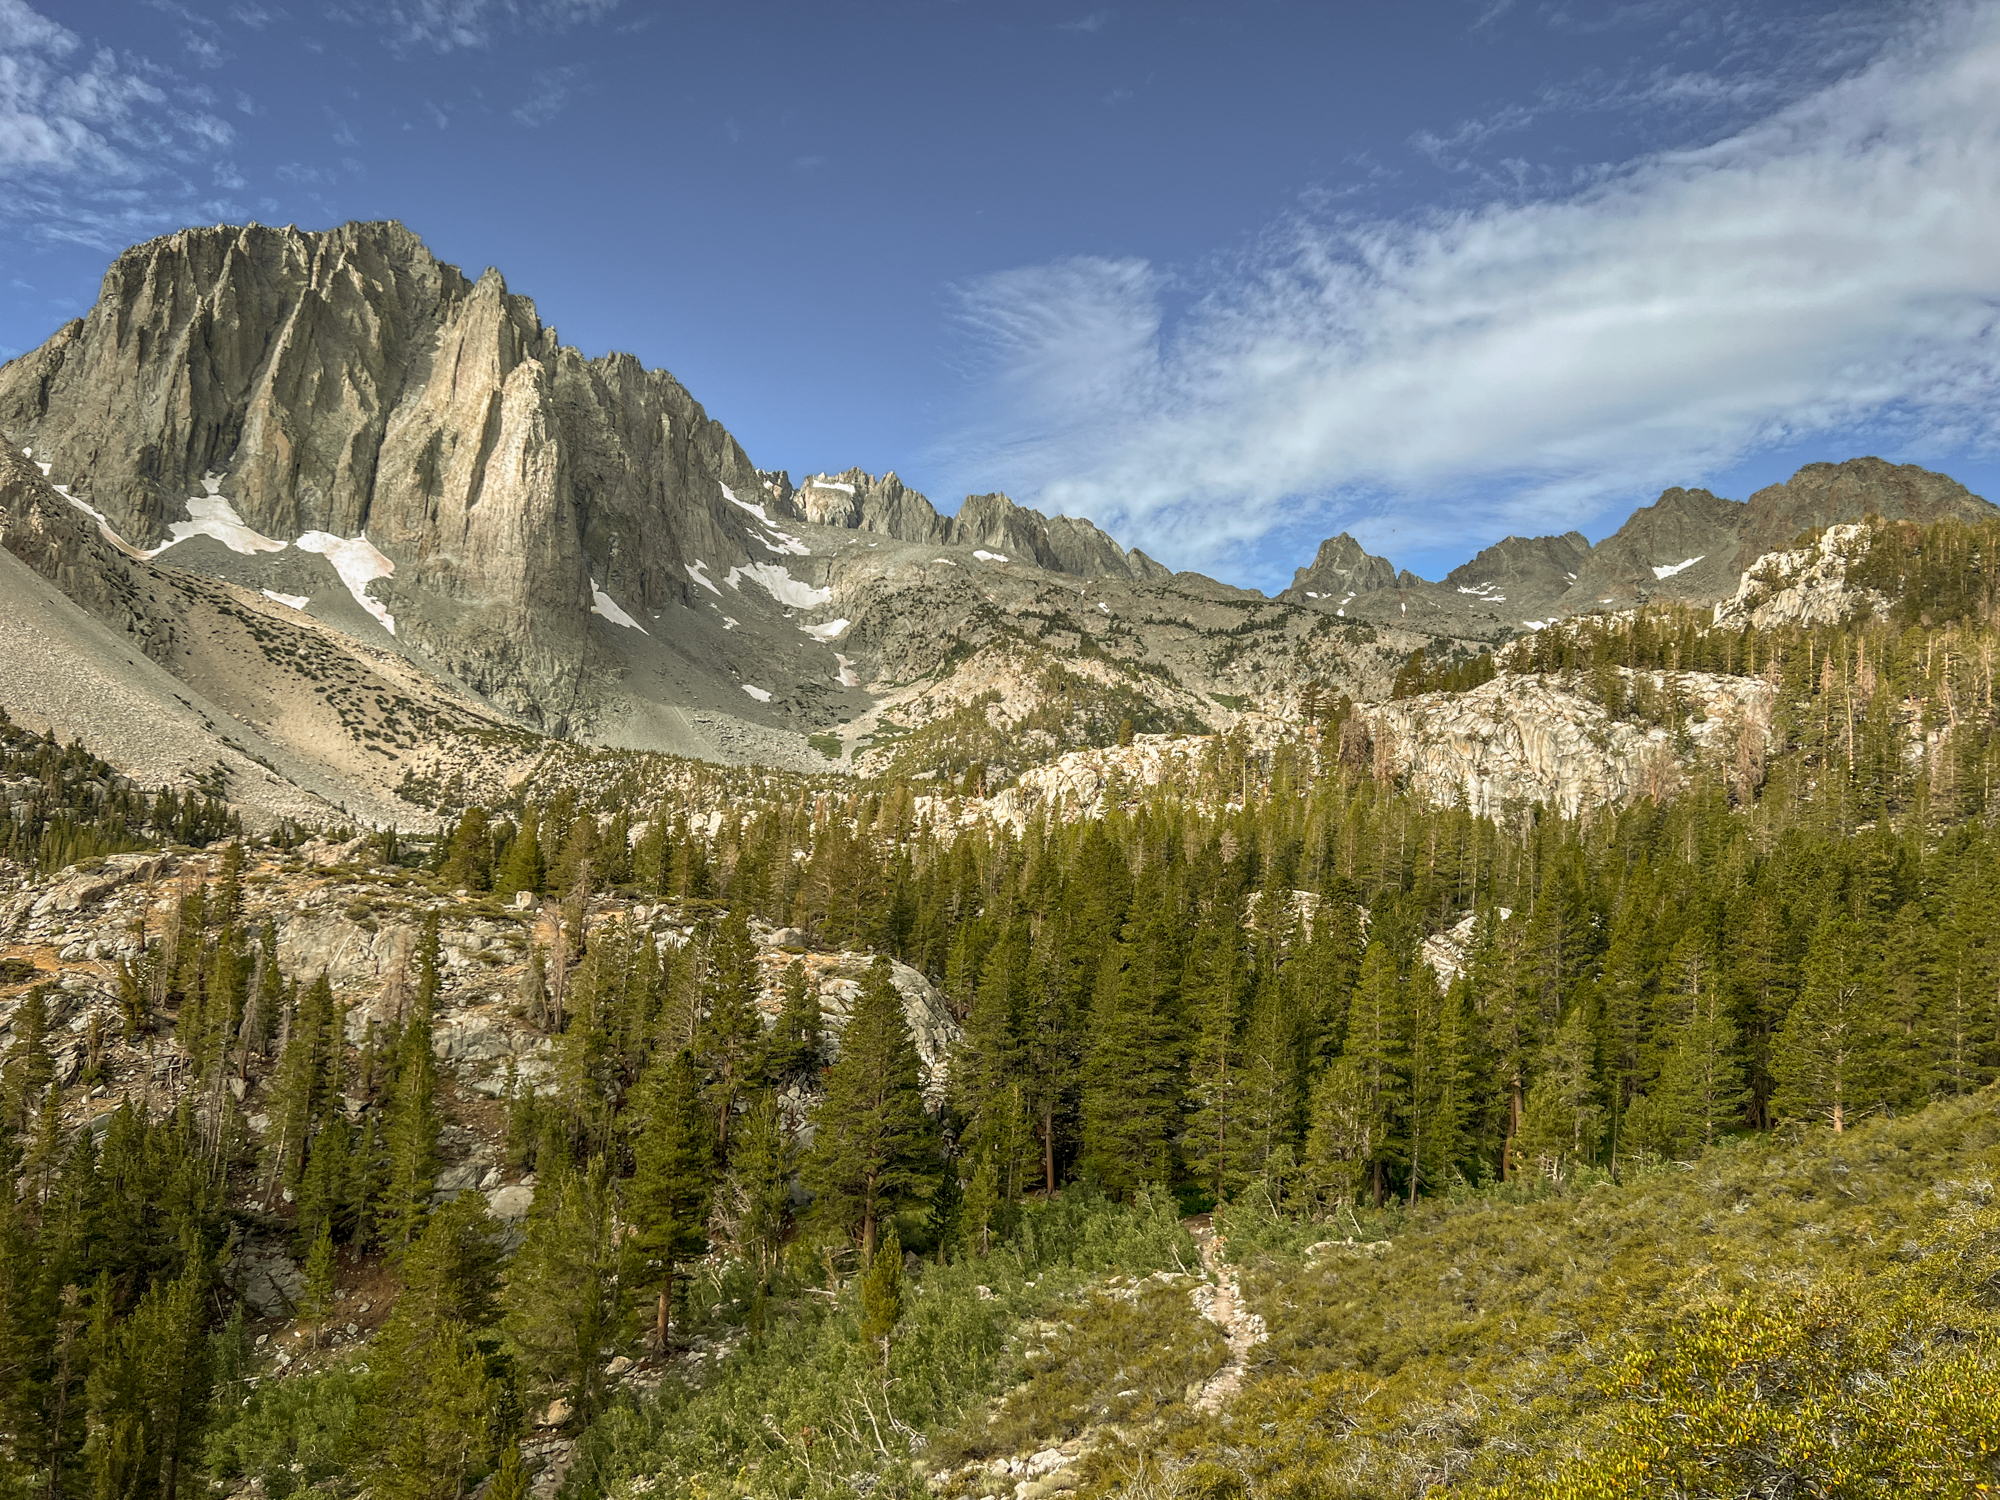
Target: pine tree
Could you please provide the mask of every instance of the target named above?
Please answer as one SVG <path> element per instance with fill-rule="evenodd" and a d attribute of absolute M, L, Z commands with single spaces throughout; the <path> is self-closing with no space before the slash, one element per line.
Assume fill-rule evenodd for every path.
<path fill-rule="evenodd" d="M 385 1113 L 384 1134 L 387 1173 L 376 1212 L 383 1243 L 394 1255 L 406 1250 L 420 1234 L 435 1190 L 439 1163 L 438 1136 L 443 1123 L 437 1102 L 437 1078 L 432 1035 L 432 1008 L 439 983 L 437 917 L 427 918 L 419 950 L 420 984 L 398 1046 L 393 1091 Z"/>
<path fill-rule="evenodd" d="M 488 816 L 484 807 L 474 805 L 464 810 L 444 845 L 441 878 L 446 888 L 463 888 L 475 891 L 484 890 L 492 881 L 491 858 L 491 840 Z"/>
<path fill-rule="evenodd" d="M 1371 1203 L 1380 1208 L 1386 1194 L 1388 1169 L 1407 1160 L 1406 1143 L 1400 1132 L 1407 1095 L 1406 998 L 1388 942 L 1377 939 L 1364 952 L 1358 983 L 1349 1007 L 1342 1061 L 1350 1065 L 1344 1088 L 1360 1091 L 1336 1109 L 1334 1118 L 1347 1117 L 1346 1138 L 1356 1145 L 1365 1144 L 1370 1154 L 1363 1160 Z"/>
<path fill-rule="evenodd" d="M 782 1008 L 774 1026 L 765 1034 L 762 1073 L 771 1084 L 781 1084 L 818 1073 L 821 1057 L 821 1015 L 819 994 L 811 982 L 803 960 L 795 958 L 784 974 Z"/>
<path fill-rule="evenodd" d="M 293 996 L 282 1053 L 271 1085 L 266 1153 L 267 1175 L 295 1189 L 301 1182 L 312 1139 L 331 1097 L 329 1081 L 337 1066 L 336 1005 L 328 978 L 323 971 L 312 984 Z"/>
<path fill-rule="evenodd" d="M 961 1139 L 967 1156 L 996 1161 L 1008 1197 L 1017 1196 L 1033 1145 L 1022 1128 L 1020 1013 L 1027 981 L 1028 937 L 1024 923 L 1016 923 L 987 953 L 975 984 L 971 1011 L 951 1072 L 952 1089 L 966 1123 Z"/>
<path fill-rule="evenodd" d="M 1182 1115 L 1184 1028 L 1180 1005 L 1181 959 L 1174 918 L 1162 893 L 1155 887 L 1137 902 L 1123 942 L 1105 959 L 1094 1002 L 1090 1048 L 1082 1074 L 1082 1161 L 1110 1193 L 1129 1197 L 1144 1185 L 1171 1180 Z"/>
<path fill-rule="evenodd" d="M 509 845 L 493 884 L 494 894 L 509 902 L 520 892 L 538 893 L 543 889 L 544 877 L 537 810 L 531 804 L 524 809 L 519 826 Z"/>
<path fill-rule="evenodd" d="M 1716 968 L 1704 952 L 1683 941 L 1669 965 L 1677 997 L 1678 1025 L 1651 1093 L 1653 1146 L 1676 1159 L 1689 1159 L 1713 1143 L 1719 1131 L 1729 1120 L 1739 1117 L 1748 1100 L 1736 1028 L 1728 1012 Z"/>
<path fill-rule="evenodd" d="M 1592 1160 L 1602 1136 L 1603 1109 L 1595 1069 L 1596 1041 L 1583 1004 L 1573 1004 L 1558 1031 L 1544 1051 L 1541 1072 L 1530 1089 L 1521 1132 L 1515 1143 L 1520 1160 L 1537 1162 L 1553 1181 L 1566 1181 L 1576 1167 Z"/>
<path fill-rule="evenodd" d="M 982 1257 L 989 1253 L 993 1220 L 999 1204 L 999 1178 L 997 1169 L 991 1160 L 982 1160 L 976 1164 L 964 1197 L 962 1216 L 967 1246 Z"/>
<path fill-rule="evenodd" d="M 586 1422 L 597 1412 L 605 1390 L 600 1349 L 620 1321 L 620 1291 L 610 1189 L 605 1159 L 598 1156 L 581 1171 L 565 1169 L 541 1183 L 523 1241 L 508 1270 L 504 1325 L 531 1379 L 544 1386 L 563 1386 L 577 1418 Z"/>
<path fill-rule="evenodd" d="M 36 985 L 19 1001 L 12 1019 L 13 1039 L 4 1065 L 0 1065 L 0 1125 L 21 1133 L 54 1077 L 54 1060 L 49 1048 L 48 986 Z"/>
<path fill-rule="evenodd" d="M 633 1231 L 626 1244 L 634 1264 L 629 1280 L 636 1286 L 656 1289 L 655 1340 L 662 1353 L 667 1347 L 675 1282 L 681 1266 L 707 1252 L 706 1227 L 714 1181 L 715 1150 L 712 1118 L 702 1104 L 693 1054 L 685 1050 L 671 1055 L 657 1053 L 639 1084 L 633 1123 L 635 1172 L 627 1188 L 626 1209 Z"/>
<path fill-rule="evenodd" d="M 383 1500 L 459 1500 L 469 1474 L 483 1466 L 490 1449 L 497 1392 L 474 1336 L 492 1321 L 498 1258 L 494 1227 L 478 1194 L 462 1194 L 432 1214 L 401 1263 L 402 1289 L 372 1351 L 374 1398 L 357 1412 L 355 1438 L 367 1459 L 364 1476 Z"/>
<path fill-rule="evenodd" d="M 528 1500 L 531 1493 L 529 1479 L 518 1443 L 510 1443 L 503 1451 L 485 1493 L 485 1500 Z"/>
<path fill-rule="evenodd" d="M 1407 1112 L 1411 1174 L 1408 1194 L 1413 1205 L 1420 1186 L 1440 1187 L 1456 1166 L 1463 1149 L 1465 1120 L 1469 1109 L 1466 1093 L 1469 1026 L 1463 985 L 1441 991 L 1432 965 L 1420 959 L 1413 967 L 1405 992 L 1409 1030 L 1409 1102 Z"/>
<path fill-rule="evenodd" d="M 861 1283 L 859 1330 L 864 1343 L 880 1347 L 885 1370 L 888 1364 L 891 1340 L 902 1315 L 902 1249 L 893 1224 L 887 1230 L 880 1248 L 871 1259 Z"/>
<path fill-rule="evenodd" d="M 315 1240 L 304 1269 L 304 1284 L 299 1303 L 300 1315 L 312 1326 L 312 1341 L 315 1348 L 333 1309 L 334 1303 L 336 1265 L 331 1227 L 324 1226 Z"/>
<path fill-rule="evenodd" d="M 783 1127 L 776 1093 L 766 1089 L 744 1112 L 731 1150 L 725 1196 L 725 1214 L 737 1254 L 757 1268 L 760 1286 L 768 1288 L 778 1263 L 790 1214 L 790 1181 L 794 1167 L 792 1146 Z"/>
<path fill-rule="evenodd" d="M 1195 1028 L 1187 1066 L 1188 1117 L 1181 1138 L 1182 1155 L 1189 1173 L 1221 1202 L 1229 1198 L 1242 1183 L 1252 1154 L 1244 1117 L 1245 1074 L 1242 1035 L 1248 974 L 1239 933 L 1241 915 L 1234 903 L 1223 903 L 1205 920 L 1197 934 L 1183 993 Z"/>
<path fill-rule="evenodd" d="M 927 1194 L 936 1178 L 936 1140 L 922 1100 L 919 1059 L 887 957 L 876 957 L 839 1040 L 839 1057 L 826 1074 L 825 1092 L 814 1112 L 815 1139 L 803 1163 L 802 1177 L 815 1196 L 813 1213 L 821 1222 L 859 1236 L 864 1258 L 873 1259 L 879 1220 Z"/>
<path fill-rule="evenodd" d="M 1885 1041 L 1877 993 L 1862 932 L 1852 918 L 1840 913 L 1819 924 L 1806 953 L 1802 991 L 1777 1033 L 1772 1050 L 1772 1071 L 1777 1086 L 1772 1105 L 1781 1118 L 1822 1117 L 1840 1134 L 1850 1119 L 1880 1103 Z"/>
<path fill-rule="evenodd" d="M 1021 1058 L 1027 1101 L 1041 1142 L 1044 1192 L 1053 1195 L 1057 1185 L 1057 1135 L 1069 1123 L 1077 1095 L 1083 1046 L 1080 1019 L 1092 969 L 1081 961 L 1080 945 L 1065 914 L 1052 913 L 1043 922 L 1031 952 L 1031 972 L 1020 1024 Z"/>
<path fill-rule="evenodd" d="M 707 1078 L 707 1096 L 715 1115 L 717 1140 L 726 1151 L 731 1118 L 739 1098 L 761 1086 L 760 1068 L 763 1034 L 755 1005 L 761 988 L 755 943 L 750 936 L 745 908 L 733 907 L 715 934 L 709 949 L 710 974 L 704 989 L 705 1004 L 697 1051 Z"/>
<path fill-rule="evenodd" d="M 1378 1098 L 1360 1061 L 1345 1054 L 1326 1067 L 1314 1082 L 1310 1102 L 1310 1121 L 1305 1150 L 1306 1173 L 1319 1195 L 1333 1205 L 1356 1203 L 1373 1189 L 1375 1164 L 1385 1149 L 1380 1139 L 1386 1127 L 1377 1107 Z"/>

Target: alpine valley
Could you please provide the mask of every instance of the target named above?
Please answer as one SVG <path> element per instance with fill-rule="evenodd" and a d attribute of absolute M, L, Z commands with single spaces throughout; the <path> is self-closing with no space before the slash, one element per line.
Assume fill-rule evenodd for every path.
<path fill-rule="evenodd" d="M 446 1500 L 668 1496 L 1975 1496 L 2000 1487 L 2000 828 L 2000 510 L 1943 475 L 1867 457 L 1815 464 L 1740 501 L 1675 487 L 1606 536 L 1506 537 L 1432 583 L 1336 535 L 1276 598 L 1164 566 L 1085 521 L 974 494 L 947 517 L 890 473 L 765 471 L 671 374 L 571 349 L 493 269 L 472 281 L 397 223 L 191 228 L 120 254 L 92 311 L 0 371 L 0 1497 Z"/>

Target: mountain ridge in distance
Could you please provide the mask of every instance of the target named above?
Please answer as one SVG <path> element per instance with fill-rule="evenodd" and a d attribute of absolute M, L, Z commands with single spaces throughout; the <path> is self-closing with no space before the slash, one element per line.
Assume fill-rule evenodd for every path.
<path fill-rule="evenodd" d="M 340 706 L 331 678 L 300 678 L 296 662 L 339 640 L 347 693 L 389 671 L 430 714 L 472 713 L 513 733 L 801 769 L 868 764 L 899 737 L 965 713 L 985 714 L 1011 757 L 1032 720 L 1059 746 L 1118 727 L 1225 729 L 1243 712 L 1291 713 L 1305 682 L 1356 700 L 1382 696 L 1411 650 L 1462 659 L 1550 618 L 1652 599 L 1710 602 L 1730 595 L 1747 562 L 1809 529 L 1873 512 L 1901 520 L 1991 516 L 1995 509 L 1944 476 L 1868 458 L 1811 466 L 1743 502 L 1672 488 L 1593 548 L 1581 535 L 1503 539 L 1433 583 L 1336 535 L 1276 598 L 1162 565 L 1081 518 L 1044 515 L 997 493 L 968 496 L 949 517 L 893 474 L 765 471 L 672 375 L 619 352 L 586 359 L 493 269 L 474 279 L 439 259 L 404 225 L 379 221 L 314 232 L 252 225 L 188 229 L 137 245 L 114 259 L 92 311 L 0 368 L 0 429 L 14 453 L 5 543 L 24 562 L 211 702 L 237 709 L 314 694 L 290 748 L 378 796 L 424 754 Z M 251 647 L 261 635 L 297 641 L 307 655 Z"/>

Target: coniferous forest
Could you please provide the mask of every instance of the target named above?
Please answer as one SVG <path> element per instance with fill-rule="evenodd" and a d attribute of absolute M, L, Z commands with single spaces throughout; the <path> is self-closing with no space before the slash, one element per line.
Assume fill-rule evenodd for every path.
<path fill-rule="evenodd" d="M 140 797 L 80 748 L 10 741 L 5 776 L 37 783 L 0 831 L 22 874 L 172 844 L 182 856 L 171 912 L 117 961 L 118 1021 L 69 1037 L 56 975 L 20 975 L 0 1092 L 0 1494 L 123 1500 L 316 1491 L 389 1500 L 667 1495 L 1966 1495 L 2000 1487 L 2000 922 L 1994 534 L 1947 527 L 1890 529 L 1860 579 L 1892 602 L 1845 624 L 1726 630 L 1682 610 L 1593 617 L 1545 629 L 1446 681 L 1412 663 L 1410 691 L 1458 693 L 1501 673 L 1534 674 L 1688 743 L 1702 673 L 1768 684 L 1770 735 L 1679 760 L 1631 804 L 1473 812 L 1422 800 L 1384 771 L 1349 703 L 1319 704 L 1277 741 L 1214 737 L 1176 780 L 1117 788 L 1103 817 L 976 817 L 978 771 L 868 784 L 691 767 L 608 753 L 553 762 L 506 806 L 456 808 L 435 835 L 352 838 L 334 875 L 300 864 L 301 829 L 252 839 L 219 806 Z M 440 1015 L 453 911 L 548 913 L 510 1004 L 548 1064 L 488 1099 L 458 1085 Z M 270 893 L 338 875 L 370 924 L 394 908 L 415 935 L 365 1024 L 327 973 L 285 964 Z M 456 1137 L 488 1129 L 533 1205 L 511 1220 L 448 1170 Z M 953 1040 L 935 1059 L 911 1026 L 906 969 L 935 987 Z M 277 1313 L 247 1305 L 241 1269 L 254 1248 L 294 1268 Z M 813 955 L 865 955 L 837 1026 L 823 1014 Z"/>

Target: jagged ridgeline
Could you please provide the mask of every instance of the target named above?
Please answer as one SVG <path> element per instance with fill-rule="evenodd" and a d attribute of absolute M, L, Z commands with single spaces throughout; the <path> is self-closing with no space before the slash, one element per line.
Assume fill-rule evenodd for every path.
<path fill-rule="evenodd" d="M 508 796 L 456 804 L 437 833 L 237 838 L 19 874 L 0 977 L 0 1135 L 10 1186 L 0 1224 L 0 1483 L 17 1492 L 173 1495 L 256 1484 L 267 1495 L 656 1494 L 1291 1494 L 1968 1493 L 1995 1481 L 2000 1025 L 2000 840 L 1993 823 L 1994 530 L 1885 523 L 1830 528 L 1754 570 L 1720 612 L 1654 606 L 1537 632 L 1450 687 L 1413 672 L 1400 700 L 1330 705 L 1281 736 L 1133 737 L 1017 777 L 857 781 L 598 750 L 552 750 Z M 1473 799 L 1498 773 L 1424 752 L 1411 726 L 1488 710 L 1496 692 L 1553 706 L 1643 771 L 1618 796 Z M 38 741 L 19 750 L 59 782 L 88 755 Z M 126 816 L 135 843 L 172 835 Z"/>
<path fill-rule="evenodd" d="M 184 795 L 219 765 L 219 788 L 257 828 L 292 819 L 422 825 L 466 802 L 495 803 L 532 771 L 548 737 L 725 763 L 914 780 L 927 772 L 992 785 L 1137 735 L 1270 730 L 1334 707 L 1478 686 L 1481 658 L 1550 621 L 1612 608 L 1721 602 L 1756 561 L 1808 530 L 1864 520 L 1988 522 L 1995 509 L 1945 476 L 1872 458 L 1811 465 L 1742 501 L 1673 488 L 1594 546 L 1579 534 L 1502 540 L 1430 583 L 1337 536 L 1278 599 L 1163 566 L 1081 518 L 1043 515 L 996 493 L 967 496 L 948 517 L 891 473 L 765 471 L 668 371 L 569 347 L 497 270 L 465 276 L 398 223 L 356 223 L 323 232 L 250 225 L 190 229 L 136 246 L 113 261 L 92 311 L 0 369 L 0 698 L 23 724 L 90 743 L 133 779 Z"/>

